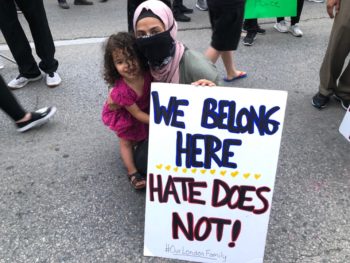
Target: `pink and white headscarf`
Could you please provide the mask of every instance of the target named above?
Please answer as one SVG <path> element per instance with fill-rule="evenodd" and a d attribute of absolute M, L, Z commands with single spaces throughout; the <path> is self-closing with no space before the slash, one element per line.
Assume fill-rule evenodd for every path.
<path fill-rule="evenodd" d="M 158 0 L 147 0 L 139 5 L 135 11 L 134 15 L 133 22 L 134 31 L 136 32 L 136 23 L 143 9 L 150 10 L 161 19 L 165 27 L 165 30 L 169 30 L 173 24 L 173 27 L 170 32 L 170 36 L 171 35 L 175 42 L 175 53 L 173 57 L 169 63 L 164 66 L 160 68 L 154 69 L 151 68 L 151 73 L 155 81 L 159 82 L 174 83 L 179 83 L 180 76 L 179 75 L 179 64 L 185 49 L 184 45 L 180 42 L 176 40 L 177 28 L 177 24 L 174 18 L 171 9 L 167 5 L 162 2 Z"/>

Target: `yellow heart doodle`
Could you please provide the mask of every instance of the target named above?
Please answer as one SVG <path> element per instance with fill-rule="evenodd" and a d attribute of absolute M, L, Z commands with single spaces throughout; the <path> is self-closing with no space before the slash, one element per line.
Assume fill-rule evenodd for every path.
<path fill-rule="evenodd" d="M 261 174 L 256 174 L 254 175 L 256 179 L 259 179 L 261 176 Z"/>
<path fill-rule="evenodd" d="M 157 165 L 156 164 L 156 168 L 161 169 L 163 165 L 161 164 Z"/>
<path fill-rule="evenodd" d="M 195 174 L 197 170 L 198 169 L 194 168 L 190 171 L 194 174 Z"/>
<path fill-rule="evenodd" d="M 242 175 L 244 176 L 243 177 L 246 179 L 248 179 L 250 175 L 250 173 L 246 173 Z"/>
<path fill-rule="evenodd" d="M 188 172 L 187 171 L 187 168 L 183 168 L 182 171 L 184 173 Z"/>
<path fill-rule="evenodd" d="M 210 173 L 213 175 L 214 175 L 216 171 L 217 170 L 213 169 L 209 171 L 211 172 Z"/>
<path fill-rule="evenodd" d="M 207 173 L 206 172 L 205 168 L 204 170 L 203 168 L 200 172 L 203 174 Z"/>
<path fill-rule="evenodd" d="M 176 173 L 178 171 L 178 167 L 176 167 L 173 169 Z"/>
<path fill-rule="evenodd" d="M 225 175 L 227 171 L 225 170 L 221 171 L 220 172 L 220 173 L 222 176 L 226 176 Z"/>
<path fill-rule="evenodd" d="M 235 177 L 240 173 L 237 171 L 233 172 L 231 172 L 231 176 L 234 177 Z"/>
<path fill-rule="evenodd" d="M 164 168 L 169 171 L 171 167 L 172 166 L 168 165 Z"/>

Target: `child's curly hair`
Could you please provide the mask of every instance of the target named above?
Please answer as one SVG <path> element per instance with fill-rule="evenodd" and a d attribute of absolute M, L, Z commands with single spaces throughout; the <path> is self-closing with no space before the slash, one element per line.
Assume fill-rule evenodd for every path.
<path fill-rule="evenodd" d="M 146 61 L 145 57 L 141 54 L 136 45 L 136 38 L 131 34 L 127 32 L 119 32 L 119 33 L 111 35 L 108 39 L 105 44 L 104 63 L 104 74 L 103 72 L 104 79 L 110 86 L 114 86 L 116 80 L 121 78 L 120 73 L 116 70 L 112 55 L 115 50 L 119 49 L 123 51 L 125 56 L 127 56 L 131 61 L 135 60 L 138 61 L 140 68 L 144 71 L 148 69 L 147 61 Z"/>

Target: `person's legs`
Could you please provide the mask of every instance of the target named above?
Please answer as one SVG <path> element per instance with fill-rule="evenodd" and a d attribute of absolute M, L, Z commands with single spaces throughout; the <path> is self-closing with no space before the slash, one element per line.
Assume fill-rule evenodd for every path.
<path fill-rule="evenodd" d="M 303 10 L 304 0 L 298 0 L 297 3 L 297 16 L 293 17 L 291 17 L 291 24 L 292 26 L 298 23 L 299 23 L 302 11 Z"/>
<path fill-rule="evenodd" d="M 246 75 L 245 72 L 237 71 L 233 62 L 233 51 L 237 49 L 240 38 L 243 21 L 244 6 L 239 7 L 232 9 L 228 8 L 225 6 L 212 6 L 209 1 L 209 14 L 211 25 L 213 31 L 212 36 L 211 47 L 208 48 L 205 54 L 214 64 L 217 60 L 219 56 L 221 56 L 226 70 L 226 78 L 223 80 L 229 81 L 234 79 L 240 76 Z"/>
<path fill-rule="evenodd" d="M 320 81 L 319 92 L 325 96 L 330 96 L 333 92 L 338 93 L 337 81 L 342 71 L 346 58 L 349 53 L 350 47 L 350 35 L 348 26 L 350 22 L 349 15 L 345 12 L 350 12 L 350 1 L 343 1 L 341 7 L 340 11 L 335 18 L 332 29 L 327 49 L 320 70 Z"/>
<path fill-rule="evenodd" d="M 259 28 L 258 24 L 257 19 L 246 19 L 244 20 L 243 29 L 247 31 L 247 33 L 243 40 L 243 44 L 246 46 L 252 46 L 256 38 Z M 261 32 L 264 32 L 264 30 L 260 28 Z"/>
<path fill-rule="evenodd" d="M 0 108 L 5 111 L 5 113 L 9 115 L 15 122 L 20 120 L 25 117 L 26 113 L 22 106 L 18 103 L 16 99 L 12 93 L 8 88 L 2 77 L 0 75 Z"/>
<path fill-rule="evenodd" d="M 133 32 L 133 17 L 136 9 L 138 5 L 145 1 L 146 0 L 128 0 L 127 5 L 127 10 L 128 26 L 128 30 L 129 32 Z"/>
<path fill-rule="evenodd" d="M 128 176 L 132 184 L 135 189 L 140 189 L 145 188 L 146 184 L 145 177 L 140 174 L 137 170 L 134 162 L 133 155 L 133 144 L 131 141 L 120 138 L 120 151 L 121 157 L 127 170 Z"/>
<path fill-rule="evenodd" d="M 58 65 L 58 61 L 54 57 L 55 52 L 55 48 L 52 36 L 47 19 L 45 9 L 43 4 L 43 0 L 33 0 L 29 1 L 25 0 L 16 0 L 25 17 L 28 22 L 33 38 L 35 46 L 36 52 L 42 61 L 39 64 L 39 66 L 43 71 L 47 73 L 52 73 L 57 71 Z"/>
<path fill-rule="evenodd" d="M 298 0 L 297 3 L 297 16 L 293 17 L 291 17 L 291 24 L 289 28 L 289 31 L 293 36 L 298 37 L 302 37 L 303 35 L 303 33 L 298 24 L 300 20 L 301 13 L 303 8 L 304 0 Z"/>
<path fill-rule="evenodd" d="M 226 71 L 227 76 L 225 80 L 232 80 L 236 78 L 242 77 L 246 77 L 246 72 L 240 71 L 237 70 L 233 61 L 233 56 L 234 52 L 232 51 L 225 51 L 221 52 L 221 57 L 223 61 Z"/>
<path fill-rule="evenodd" d="M 138 171 L 137 170 L 134 163 L 133 156 L 132 146 L 133 146 L 131 141 L 120 138 L 120 151 L 121 157 L 123 161 L 129 175 L 134 173 Z"/>
<path fill-rule="evenodd" d="M 346 58 L 350 51 L 350 34 L 348 26 L 350 22 L 349 14 L 350 12 L 350 1 L 343 1 L 339 12 L 335 17 L 326 52 L 319 72 L 320 80 L 319 91 L 312 99 L 312 105 L 319 109 L 325 108 L 329 100 L 329 98 L 334 92 L 339 99 L 350 100 L 350 93 L 349 78 L 350 70 L 348 65 L 340 77 Z M 339 78 L 339 85 L 336 84 Z"/>
<path fill-rule="evenodd" d="M 250 32 L 255 31 L 258 29 L 258 24 L 257 19 L 245 19 L 243 25 L 243 29 L 247 31 L 247 32 L 252 31 Z"/>
<path fill-rule="evenodd" d="M 14 1 L 4 0 L 0 0 L 0 28 L 9 47 L 12 54 L 18 65 L 19 73 L 23 76 L 27 78 L 33 78 L 38 77 L 41 73 L 34 58 L 27 38 L 21 26 L 17 16 L 17 13 Z"/>
<path fill-rule="evenodd" d="M 176 21 L 184 22 L 188 22 L 192 19 L 184 14 L 184 8 L 186 8 L 183 4 L 183 0 L 173 0 L 172 10 L 173 12 L 174 17 Z M 192 11 L 193 13 L 193 10 Z"/>
<path fill-rule="evenodd" d="M 287 22 L 286 22 L 284 17 L 279 17 L 275 20 L 277 21 L 274 26 L 274 28 L 278 31 L 282 33 L 287 33 L 288 31 L 288 27 Z"/>
<path fill-rule="evenodd" d="M 220 56 L 221 54 L 221 52 L 212 47 L 210 47 L 206 50 L 205 55 L 205 56 L 215 64 Z"/>
<path fill-rule="evenodd" d="M 239 72 L 237 71 L 233 62 L 233 51 L 225 51 L 221 52 L 221 57 L 223 61 L 224 66 L 225 66 L 227 77 L 227 79 L 231 79 L 237 76 Z"/>

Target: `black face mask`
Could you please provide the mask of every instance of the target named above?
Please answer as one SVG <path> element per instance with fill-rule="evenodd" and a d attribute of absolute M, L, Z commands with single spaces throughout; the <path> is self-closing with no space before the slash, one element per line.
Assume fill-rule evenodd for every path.
<path fill-rule="evenodd" d="M 175 53 L 175 42 L 171 36 L 170 32 L 173 27 L 173 25 L 169 30 L 150 36 L 141 37 L 136 39 L 136 43 L 141 52 L 147 59 L 151 67 L 160 67 L 168 63 Z"/>

